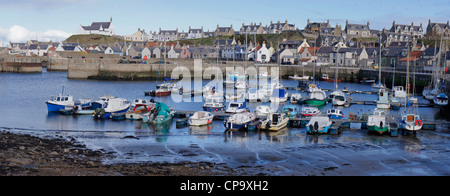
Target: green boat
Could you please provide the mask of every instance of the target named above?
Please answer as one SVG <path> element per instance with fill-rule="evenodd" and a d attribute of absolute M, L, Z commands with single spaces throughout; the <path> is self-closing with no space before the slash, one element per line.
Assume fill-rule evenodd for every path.
<path fill-rule="evenodd" d="M 384 111 L 376 109 L 375 109 L 372 114 L 369 115 L 367 123 L 367 128 L 369 132 L 373 132 L 373 131 L 377 132 L 381 134 L 385 133 L 389 131 L 389 127 L 387 123 L 386 122 L 386 117 Z"/>
<path fill-rule="evenodd" d="M 167 122 L 172 119 L 174 113 L 166 104 L 157 102 L 159 103 L 156 103 L 156 107 L 155 107 L 157 115 L 152 122 L 154 124 L 161 124 Z"/>
<path fill-rule="evenodd" d="M 311 92 L 308 99 L 305 100 L 305 104 L 310 105 L 317 106 L 321 106 L 326 105 L 328 101 L 327 96 L 325 92 L 321 90 L 317 90 L 312 92 Z"/>

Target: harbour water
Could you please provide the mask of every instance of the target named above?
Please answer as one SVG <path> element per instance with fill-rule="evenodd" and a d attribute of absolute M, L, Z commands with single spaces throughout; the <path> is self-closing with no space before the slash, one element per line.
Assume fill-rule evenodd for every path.
<path fill-rule="evenodd" d="M 188 127 L 177 129 L 175 125 L 176 119 L 160 128 L 138 121 L 129 121 L 93 120 L 92 116 L 78 116 L 49 114 L 45 103 L 51 96 L 60 94 L 64 86 L 64 94 L 73 95 L 75 99 L 84 98 L 96 99 L 106 94 L 129 99 L 151 99 L 144 96 L 144 91 L 155 90 L 156 81 L 115 81 L 69 80 L 66 72 L 46 72 L 42 73 L 28 74 L 0 73 L 0 129 L 14 132 L 31 134 L 46 137 L 57 137 L 74 138 L 92 149 L 113 153 L 114 157 L 103 161 L 108 164 L 121 163 L 174 162 L 213 162 L 219 164 L 226 164 L 230 167 L 253 174 L 274 175 L 450 175 L 450 132 L 446 126 L 440 126 L 435 131 L 420 131 L 415 135 L 411 134 L 393 137 L 368 134 L 366 130 L 344 130 L 338 135 L 308 135 L 305 128 L 290 128 L 277 132 L 254 132 L 226 134 L 222 121 L 214 121 L 211 126 L 192 128 Z M 154 99 L 178 110 L 200 111 L 204 102 L 195 102 L 192 98 L 181 100 L 181 95 L 177 100 L 169 96 Z M 423 120 L 447 122 L 442 116 L 440 108 L 422 107 L 418 109 Z M 372 111 L 375 106 L 367 105 L 353 105 L 347 108 L 342 108 L 347 119 L 349 113 L 360 115 Z M 370 85 L 347 83 L 343 83 L 339 85 L 340 90 L 345 87 L 352 90 L 371 91 Z M 354 100 L 374 101 L 379 97 L 375 94 L 354 94 L 349 96 Z M 296 87 L 298 81 L 282 80 L 283 86 Z M 320 82 L 321 88 L 334 89 L 334 84 L 329 82 Z M 388 115 L 399 116 L 401 111 L 387 111 Z M 260 103 L 249 103 L 249 107 L 252 112 Z M 329 104 L 320 108 L 323 113 L 333 106 Z M 419 102 L 427 102 L 420 95 Z M 202 81 L 203 86 L 211 81 Z M 303 105 L 296 105 L 300 111 Z M 301 94 L 307 97 L 307 92 Z M 295 92 L 289 89 L 289 93 Z"/>

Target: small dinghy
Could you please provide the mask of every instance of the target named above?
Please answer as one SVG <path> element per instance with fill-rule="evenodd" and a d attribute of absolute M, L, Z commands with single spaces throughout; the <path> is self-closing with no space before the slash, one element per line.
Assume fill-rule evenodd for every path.
<path fill-rule="evenodd" d="M 194 113 L 194 115 L 189 118 L 189 125 L 192 126 L 201 126 L 211 124 L 213 120 L 214 116 L 212 113 L 203 111 L 198 112 Z"/>

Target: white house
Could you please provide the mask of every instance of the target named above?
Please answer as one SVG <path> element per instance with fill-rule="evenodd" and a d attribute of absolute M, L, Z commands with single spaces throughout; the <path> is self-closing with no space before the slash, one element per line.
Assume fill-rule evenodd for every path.
<path fill-rule="evenodd" d="M 141 59 L 145 60 L 148 59 L 152 58 L 152 49 L 148 47 L 146 47 L 142 50 L 141 55 Z"/>
<path fill-rule="evenodd" d="M 110 22 L 94 22 L 89 26 L 84 26 L 80 25 L 80 26 L 77 33 L 80 34 L 97 34 L 111 36 L 115 35 L 114 31 L 114 27 L 112 23 L 112 16 L 110 19 Z"/>
<path fill-rule="evenodd" d="M 109 47 L 105 49 L 104 53 L 107 54 L 117 54 L 121 56 L 123 55 L 121 54 L 123 54 L 121 49 L 118 47 Z"/>
<path fill-rule="evenodd" d="M 28 48 L 26 55 L 29 56 L 36 56 L 34 55 L 41 56 L 45 56 L 47 54 L 49 47 L 50 49 L 49 45 L 43 45 L 31 44 Z"/>
<path fill-rule="evenodd" d="M 257 52 L 257 61 L 261 63 L 268 63 L 270 61 L 271 57 L 271 55 L 272 55 L 270 50 L 268 49 L 267 48 L 265 43 L 264 42 L 262 46 Z"/>

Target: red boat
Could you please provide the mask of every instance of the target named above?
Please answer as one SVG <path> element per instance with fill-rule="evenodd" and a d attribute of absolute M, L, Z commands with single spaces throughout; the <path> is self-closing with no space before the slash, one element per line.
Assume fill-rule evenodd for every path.
<path fill-rule="evenodd" d="M 321 78 L 319 79 L 322 81 L 335 82 L 335 80 L 329 77 L 328 74 L 323 74 Z M 338 78 L 337 82 L 341 82 L 343 80 L 339 79 Z"/>
<path fill-rule="evenodd" d="M 151 96 L 159 96 L 157 97 L 165 96 L 169 96 L 171 94 L 171 90 L 170 92 L 169 88 L 165 87 L 162 87 L 160 88 L 155 91 L 156 90 L 149 92 L 150 97 Z"/>

